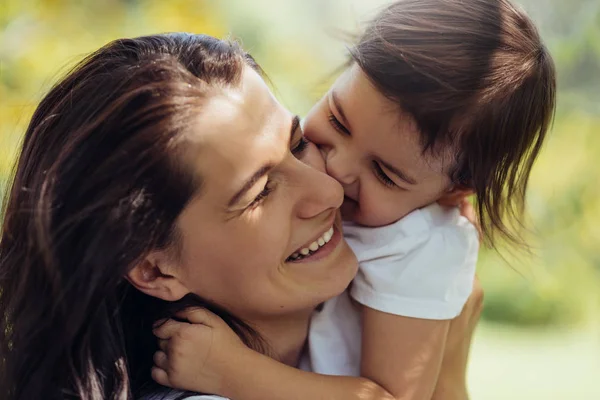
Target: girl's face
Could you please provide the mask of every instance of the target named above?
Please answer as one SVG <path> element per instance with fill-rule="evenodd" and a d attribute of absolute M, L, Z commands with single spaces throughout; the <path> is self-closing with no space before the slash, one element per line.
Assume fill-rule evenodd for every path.
<path fill-rule="evenodd" d="M 420 135 L 412 118 L 399 110 L 397 106 L 378 92 L 358 65 L 353 65 L 340 76 L 329 91 L 311 110 L 305 120 L 303 126 L 306 138 L 318 146 L 325 160 L 327 173 L 341 183 L 344 189 L 344 200 L 341 208 L 344 219 L 368 226 L 382 226 L 395 222 L 410 212 L 433 202 L 450 193 L 450 180 L 447 173 L 449 157 L 436 157 L 424 152 L 420 142 Z"/>
<path fill-rule="evenodd" d="M 191 292 L 223 307 L 242 319 L 253 321 L 310 308 L 342 292 L 357 272 L 357 261 L 340 233 L 340 219 L 338 209 L 343 200 L 343 190 L 336 181 L 324 173 L 325 165 L 316 147 L 304 140 L 298 119 L 279 104 L 256 72 L 247 67 L 238 88 L 220 88 L 207 100 L 199 114 L 193 131 L 187 138 L 186 163 L 194 170 L 201 183 L 197 196 L 186 207 L 176 223 L 181 241 L 177 257 L 155 257 L 153 263 L 159 265 L 164 280 L 173 279 L 176 283 L 160 297 L 175 299 Z M 308 256 L 297 256 L 303 249 L 309 250 Z"/>

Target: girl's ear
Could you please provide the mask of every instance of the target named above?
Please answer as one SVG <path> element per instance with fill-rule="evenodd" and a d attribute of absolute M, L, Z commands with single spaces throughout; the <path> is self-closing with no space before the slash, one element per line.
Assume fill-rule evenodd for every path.
<path fill-rule="evenodd" d="M 465 186 L 459 185 L 453 185 L 447 190 L 437 202 L 441 205 L 448 206 L 460 206 L 465 198 L 471 196 L 474 192 L 472 189 Z"/>
<path fill-rule="evenodd" d="M 172 258 L 163 252 L 154 252 L 149 255 L 131 270 L 126 274 L 126 278 L 132 285 L 145 294 L 168 301 L 176 301 L 180 299 L 190 292 L 180 278 L 175 275 L 167 273 L 167 271 L 176 271 L 175 267 L 170 260 Z"/>

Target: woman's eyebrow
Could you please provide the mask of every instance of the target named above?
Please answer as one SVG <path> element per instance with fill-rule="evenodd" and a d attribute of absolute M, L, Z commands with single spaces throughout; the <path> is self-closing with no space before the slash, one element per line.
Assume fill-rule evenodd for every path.
<path fill-rule="evenodd" d="M 259 180 L 269 172 L 274 166 L 274 164 L 270 163 L 264 165 L 257 170 L 250 178 L 246 180 L 242 187 L 231 199 L 228 204 L 228 208 L 230 208 L 238 202 L 242 198 L 244 194 L 252 188 L 256 183 Z"/>
<path fill-rule="evenodd" d="M 242 186 L 240 190 L 232 197 L 228 204 L 228 208 L 230 208 L 234 205 L 243 197 L 245 193 L 253 187 L 256 183 L 259 180 L 275 167 L 275 164 L 269 163 L 262 166 L 253 174 L 248 178 Z M 293 136 L 294 132 L 297 130 L 300 124 L 300 119 L 298 115 L 294 115 L 292 119 L 291 126 L 289 133 L 290 141 L 291 143 Z"/>
<path fill-rule="evenodd" d="M 300 117 L 297 115 L 296 115 L 292 118 L 292 122 L 290 132 L 290 141 L 289 139 L 290 144 L 291 144 L 293 140 L 294 134 L 299 127 L 300 125 Z"/>

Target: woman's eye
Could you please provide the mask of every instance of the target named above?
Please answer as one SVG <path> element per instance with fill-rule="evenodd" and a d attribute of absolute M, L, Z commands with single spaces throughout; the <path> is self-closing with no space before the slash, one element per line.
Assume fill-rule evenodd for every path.
<path fill-rule="evenodd" d="M 349 131 L 345 126 L 341 124 L 337 118 L 332 114 L 334 113 L 330 113 L 328 117 L 328 119 L 333 128 L 339 132 L 345 135 L 350 135 Z"/>
<path fill-rule="evenodd" d="M 387 187 L 391 188 L 397 186 L 393 180 L 388 177 L 381 167 L 377 162 L 373 161 L 373 169 L 375 174 L 380 181 Z"/>
<path fill-rule="evenodd" d="M 263 189 L 246 208 L 247 210 L 252 209 L 253 209 L 258 206 L 274 191 L 275 187 L 274 181 L 268 180 Z"/>
<path fill-rule="evenodd" d="M 309 142 L 303 135 L 301 138 L 295 146 L 290 149 L 291 153 L 297 158 L 300 158 L 303 154 L 303 153 L 306 149 L 309 143 Z"/>

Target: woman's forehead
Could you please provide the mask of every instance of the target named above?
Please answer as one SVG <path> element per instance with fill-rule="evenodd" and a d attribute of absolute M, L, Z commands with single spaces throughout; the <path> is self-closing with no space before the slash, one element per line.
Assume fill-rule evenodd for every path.
<path fill-rule="evenodd" d="M 186 161 L 192 163 L 193 170 L 202 177 L 203 182 L 218 180 L 236 180 L 239 175 L 244 175 L 246 171 L 258 168 L 288 147 L 289 135 L 283 134 L 289 131 L 291 115 L 274 97 L 268 87 L 257 73 L 250 68 L 246 68 L 242 76 L 240 84 L 236 86 L 219 88 L 203 105 L 200 112 L 192 125 L 189 141 L 185 145 Z"/>

